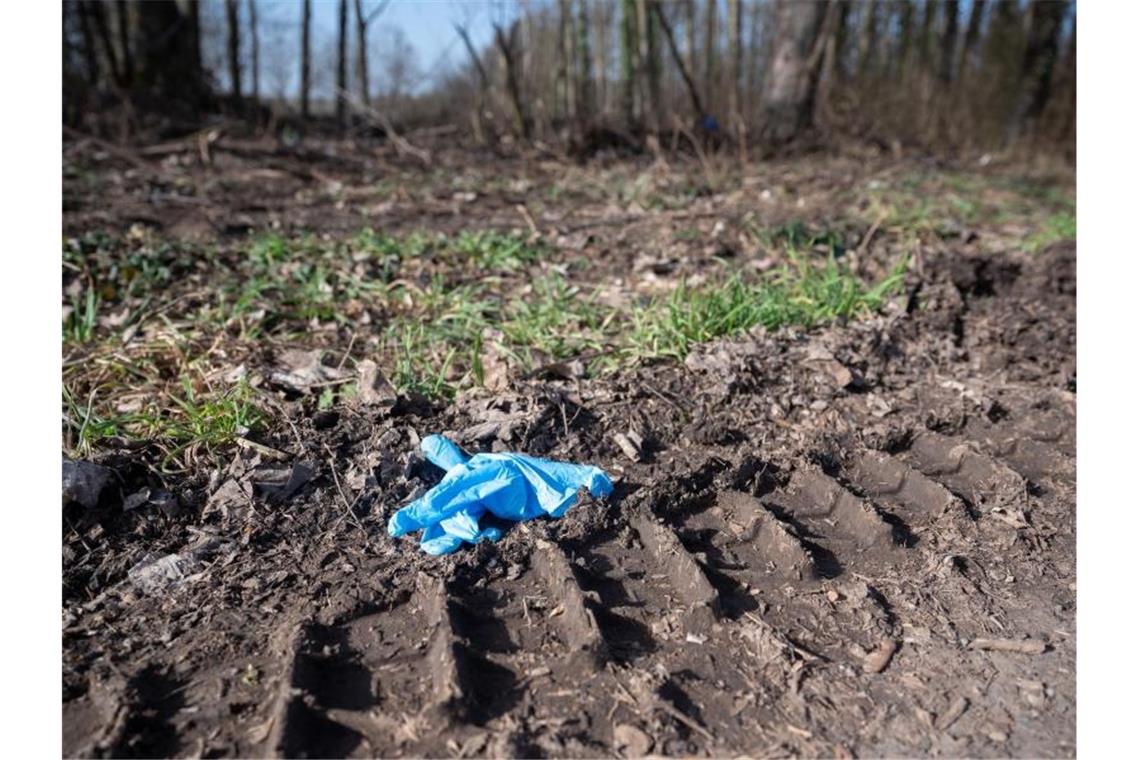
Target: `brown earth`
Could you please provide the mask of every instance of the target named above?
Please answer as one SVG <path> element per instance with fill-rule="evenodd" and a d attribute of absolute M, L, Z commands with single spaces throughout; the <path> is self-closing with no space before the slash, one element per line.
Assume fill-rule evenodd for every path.
<path fill-rule="evenodd" d="M 1069 756 L 1075 754 L 1075 246 L 1058 243 L 1036 254 L 991 246 L 963 234 L 920 249 L 904 293 L 881 314 L 843 326 L 753 333 L 700 346 L 683 362 L 651 362 L 598 378 L 554 371 L 516 379 L 505 392 L 470 391 L 448 405 L 401 398 L 394 407 L 297 413 L 267 444 L 289 453 L 287 462 L 241 448 L 224 471 L 187 477 L 179 496 L 197 507 L 173 519 L 110 506 L 65 537 L 63 628 L 64 754 L 80 756 L 612 756 L 616 755 Z M 561 520 L 516 525 L 500 540 L 434 559 L 384 533 L 387 517 L 441 474 L 414 454 L 420 436 L 446 431 L 472 450 L 504 449 L 600 465 L 616 477 L 616 493 L 604 502 L 581 501 Z M 139 191 L 95 195 L 65 182 L 67 231 L 130 227 L 142 218 L 122 210 L 138 203 L 166 235 L 188 219 L 223 235 L 237 213 L 256 227 L 297 205 L 297 225 L 335 231 L 359 227 L 355 209 L 308 209 L 302 185 L 276 209 L 271 197 L 246 212 L 224 194 L 173 217 Z M 637 210 L 613 216 L 573 250 L 600 251 L 605 271 L 629 270 L 642 232 L 723 214 L 716 193 L 681 210 Z M 377 212 L 405 224 L 470 222 L 412 197 Z M 822 207 L 836 175 L 864 179 L 877 172 L 839 161 L 813 181 L 799 181 L 795 193 Z M 517 226 L 525 193 L 490 189 L 480 219 Z M 101 454 L 128 492 L 148 477 L 138 456 L 122 451 Z M 554 202 L 596 225 L 604 202 L 580 197 Z M 127 569 L 170 553 L 180 557 L 167 574 L 143 577 Z M 574 237 L 574 220 L 551 213 L 538 221 Z M 614 439 L 630 433 L 644 441 L 635 462 Z M 681 272 L 708 260 L 698 251 L 677 253 Z M 134 182 L 123 179 L 96 173 L 94 183 Z"/>

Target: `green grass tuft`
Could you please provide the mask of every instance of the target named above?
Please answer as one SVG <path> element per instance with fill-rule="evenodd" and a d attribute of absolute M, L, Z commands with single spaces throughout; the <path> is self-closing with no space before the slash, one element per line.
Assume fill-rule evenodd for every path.
<path fill-rule="evenodd" d="M 669 357 L 684 359 L 693 344 L 741 333 L 758 326 L 773 330 L 785 325 L 810 326 L 877 310 L 901 283 L 906 261 L 902 262 L 880 283 L 868 288 L 831 256 L 823 267 L 814 266 L 801 259 L 770 278 L 750 285 L 735 275 L 717 284 L 696 288 L 681 285 L 668 298 L 656 300 L 634 309 L 627 352 L 636 357 Z"/>
<path fill-rule="evenodd" d="M 1046 221 L 1044 228 L 1029 238 L 1026 242 L 1026 247 L 1031 253 L 1035 253 L 1052 244 L 1058 242 L 1075 240 L 1077 236 L 1075 213 L 1066 211 L 1051 215 Z"/>

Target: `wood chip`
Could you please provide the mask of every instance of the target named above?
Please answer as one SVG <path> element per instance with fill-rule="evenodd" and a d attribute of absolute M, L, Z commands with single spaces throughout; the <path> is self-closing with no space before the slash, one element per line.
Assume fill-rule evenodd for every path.
<path fill-rule="evenodd" d="M 945 731 L 951 726 L 965 713 L 969 706 L 969 701 L 964 697 L 958 695 L 951 703 L 938 717 L 935 722 L 935 728 L 941 731 Z"/>
<path fill-rule="evenodd" d="M 971 650 L 1013 652 L 1033 655 L 1042 654 L 1047 650 L 1048 646 L 1045 642 L 1035 639 L 1016 640 L 1012 639 L 975 639 L 966 646 Z"/>
<path fill-rule="evenodd" d="M 626 434 L 620 433 L 615 433 L 612 437 L 614 441 L 627 457 L 635 462 L 641 461 L 641 452 L 637 446 Z"/>
<path fill-rule="evenodd" d="M 864 672 L 869 674 L 882 672 L 888 665 L 899 646 L 897 642 L 893 639 L 883 639 L 875 650 L 870 653 L 865 659 L 863 665 Z"/>

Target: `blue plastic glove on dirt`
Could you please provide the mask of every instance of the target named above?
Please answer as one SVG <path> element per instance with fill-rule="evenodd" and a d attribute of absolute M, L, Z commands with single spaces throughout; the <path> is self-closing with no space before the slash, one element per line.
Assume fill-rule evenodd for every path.
<path fill-rule="evenodd" d="M 578 490 L 584 485 L 596 499 L 612 493 L 613 484 L 602 470 L 593 466 L 559 462 L 512 453 L 481 453 L 469 458 L 452 442 L 440 435 L 429 435 L 422 440 L 421 449 L 427 459 L 446 471 L 446 475 L 435 487 L 391 517 L 387 528 L 390 536 L 397 537 L 422 528 L 421 548 L 430 555 L 453 553 L 463 542 L 476 543 L 481 540 L 497 540 L 502 536 L 499 528 L 479 528 L 479 520 L 487 511 L 502 519 L 521 521 L 544 515 L 560 518 L 575 500 Z"/>

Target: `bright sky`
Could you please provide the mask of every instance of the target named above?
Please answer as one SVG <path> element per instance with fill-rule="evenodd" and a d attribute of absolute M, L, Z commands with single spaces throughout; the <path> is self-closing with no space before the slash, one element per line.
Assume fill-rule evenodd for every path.
<path fill-rule="evenodd" d="M 508 23 L 518 15 L 521 3 L 511 0 L 391 0 L 386 7 L 369 25 L 369 43 L 375 50 L 394 27 L 401 29 L 415 51 L 416 65 L 423 74 L 421 87 L 434 77 L 463 63 L 467 54 L 454 28 L 455 22 L 466 26 L 476 48 L 481 49 L 493 40 L 493 22 Z M 278 45 L 288 48 L 298 58 L 302 1 L 298 0 L 258 0 L 257 6 L 263 46 Z M 314 68 L 323 64 L 320 58 L 323 46 L 336 43 L 338 0 L 314 0 L 312 24 Z M 356 33 L 354 2 L 349 0 L 349 41 L 354 46 Z M 224 18 L 220 0 L 214 0 L 207 11 L 216 24 Z M 382 4 L 382 0 L 361 0 L 365 16 Z M 245 2 L 241 2 L 242 25 L 247 23 Z M 532 0 L 531 7 L 544 5 L 552 0 Z M 296 89 L 299 73 L 294 75 L 290 89 Z M 217 73 L 224 79 L 224 70 Z"/>

